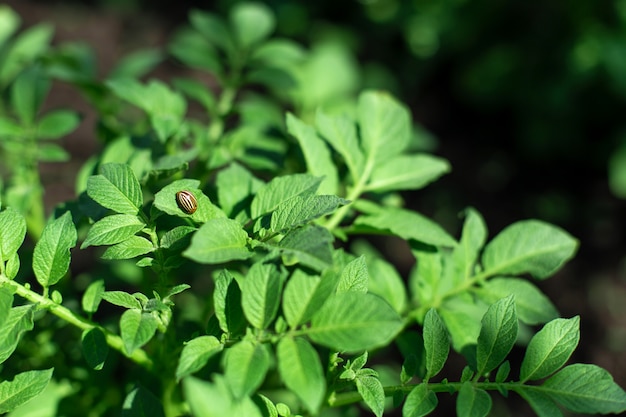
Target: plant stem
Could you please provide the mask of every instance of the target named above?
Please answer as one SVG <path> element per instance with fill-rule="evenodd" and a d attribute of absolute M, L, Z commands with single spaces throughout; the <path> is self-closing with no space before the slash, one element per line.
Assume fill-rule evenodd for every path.
<path fill-rule="evenodd" d="M 373 156 L 370 156 L 367 161 L 363 173 L 360 177 L 359 180 L 345 198 L 350 201 L 356 201 L 365 190 L 368 181 L 374 166 L 374 160 Z M 330 231 L 337 227 L 346 216 L 350 208 L 349 204 L 339 208 L 327 222 L 326 221 L 325 227 Z"/>
<path fill-rule="evenodd" d="M 153 363 L 144 350 L 136 349 L 132 354 L 127 355 L 124 349 L 124 344 L 121 338 L 102 327 L 84 318 L 77 315 L 67 308 L 54 302 L 50 299 L 45 297 L 14 281 L 0 274 L 0 284 L 5 284 L 10 286 L 14 289 L 16 294 L 33 303 L 37 303 L 40 308 L 45 309 L 70 324 L 75 326 L 84 331 L 94 328 L 98 328 L 105 336 L 108 345 L 112 348 L 122 353 L 134 362 L 149 370 L 153 368 Z"/>

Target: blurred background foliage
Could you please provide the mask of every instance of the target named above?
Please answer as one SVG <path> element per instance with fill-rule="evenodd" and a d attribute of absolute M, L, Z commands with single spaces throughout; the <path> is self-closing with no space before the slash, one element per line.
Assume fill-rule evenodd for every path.
<path fill-rule="evenodd" d="M 319 1 L 271 0 L 263 2 L 276 13 L 276 36 L 296 40 L 310 50 L 310 58 L 300 69 L 301 99 L 295 101 L 304 116 L 320 105 L 339 109 L 365 87 L 385 88 L 409 105 L 423 129 L 418 131 L 419 144 L 450 160 L 454 172 L 415 196 L 406 195 L 409 205 L 445 224 L 454 233 L 459 226 L 458 213 L 469 204 L 484 214 L 492 235 L 511 222 L 531 216 L 555 223 L 582 240 L 579 257 L 555 279 L 543 286 L 567 318 L 577 313 L 583 316 L 583 341 L 594 345 L 581 350 L 579 360 L 593 362 L 610 369 L 622 387 L 626 382 L 626 338 L 626 160 L 626 0 L 561 2 L 477 0 L 371 0 Z M 69 40 L 80 40 L 85 31 L 105 31 L 105 36 L 83 36 L 98 40 L 94 46 L 103 55 L 150 46 L 166 49 L 166 44 L 188 20 L 189 10 L 197 8 L 225 16 L 237 0 L 171 2 L 164 0 L 9 1 L 28 25 L 50 20 Z M 177 71 L 176 63 L 168 62 L 156 70 L 153 76 L 162 77 Z M 99 16 L 90 27 L 78 29 L 75 21 L 86 15 Z M 107 35 L 112 17 L 121 24 L 112 26 L 124 34 L 119 37 Z M 112 48 L 105 45 L 120 39 L 126 43 Z"/>

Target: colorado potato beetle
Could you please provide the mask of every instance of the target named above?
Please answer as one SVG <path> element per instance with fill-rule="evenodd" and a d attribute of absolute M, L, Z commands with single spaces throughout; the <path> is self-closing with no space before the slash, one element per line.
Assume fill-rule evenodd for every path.
<path fill-rule="evenodd" d="M 181 209 L 183 211 L 188 214 L 192 214 L 196 211 L 198 206 L 196 197 L 192 193 L 188 191 L 178 191 L 176 194 L 177 203 Z"/>

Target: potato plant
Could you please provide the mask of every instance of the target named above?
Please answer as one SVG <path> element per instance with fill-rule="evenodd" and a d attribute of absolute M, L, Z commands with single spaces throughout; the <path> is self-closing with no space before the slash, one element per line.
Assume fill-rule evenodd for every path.
<path fill-rule="evenodd" d="M 21 415 L 257 417 L 385 415 L 399 409 L 404 417 L 427 416 L 444 397 L 454 399 L 457 416 L 487 416 L 494 396 L 520 395 L 539 416 L 562 416 L 562 410 L 589 414 L 625 412 L 626 394 L 602 367 L 570 362 L 580 337 L 580 317 L 563 318 L 534 282 L 551 278 L 576 252 L 579 242 L 564 230 L 537 219 L 521 220 L 491 235 L 481 214 L 470 206 L 462 214 L 461 233 L 456 237 L 430 218 L 405 207 L 401 192 L 417 192 L 451 170 L 449 162 L 420 148 L 419 133 L 408 108 L 384 91 L 364 90 L 355 98 L 344 92 L 323 94 L 311 84 L 333 74 L 322 74 L 319 55 L 290 40 L 273 37 L 275 15 L 261 3 L 238 3 L 226 17 L 196 10 L 164 51 L 140 51 L 125 58 L 104 80 L 95 77 L 90 49 L 73 45 L 50 46 L 53 29 L 45 24 L 19 32 L 19 17 L 6 6 L 0 7 L 0 90 L 0 149 L 2 182 L 0 210 L 0 412 Z M 53 141 L 73 131 L 81 121 L 75 109 L 40 111 L 52 82 L 68 82 L 84 94 L 99 116 L 97 133 L 104 149 L 86 162 L 76 178 L 76 198 L 59 205 L 47 218 L 38 163 L 67 160 L 69 153 Z M 371 235 L 386 236 L 403 245 L 416 264 L 406 277 L 371 242 Z M 145 77 L 164 58 L 212 77 L 217 89 L 191 76 L 166 81 Z M 74 261 L 81 256 L 98 256 L 87 271 L 74 271 Z M 446 373 L 451 354 L 467 363 L 461 373 Z M 516 342 L 524 351 L 521 362 L 509 357 Z"/>

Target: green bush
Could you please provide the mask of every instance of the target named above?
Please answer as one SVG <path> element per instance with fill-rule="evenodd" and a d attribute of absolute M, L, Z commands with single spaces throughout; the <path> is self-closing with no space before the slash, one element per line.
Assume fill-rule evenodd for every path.
<path fill-rule="evenodd" d="M 454 394 L 458 416 L 486 416 L 492 408 L 491 395 L 519 394 L 539 416 L 562 416 L 561 407 L 577 413 L 619 413 L 626 410 L 626 394 L 603 368 L 588 364 L 567 364 L 579 341 L 579 317 L 559 318 L 555 306 L 532 282 L 549 278 L 574 256 L 579 242 L 562 229 L 538 220 L 518 221 L 491 237 L 479 212 L 466 208 L 458 239 L 428 217 L 403 207 L 401 191 L 422 189 L 452 169 L 446 160 L 424 152 L 425 134 L 413 124 L 409 110 L 388 93 L 370 89 L 353 96 L 358 85 L 346 54 L 331 43 L 309 50 L 289 40 L 272 37 L 276 19 L 268 7 L 253 3 L 236 4 L 226 18 L 199 11 L 190 14 L 190 26 L 176 33 L 166 52 L 183 66 L 211 75 L 217 88 L 190 77 L 170 81 L 141 80 L 167 53 L 147 49 L 125 58 L 103 81 L 96 78 L 90 49 L 74 44 L 51 47 L 52 28 L 44 24 L 18 33 L 19 17 L 6 6 L 0 8 L 0 89 L 0 144 L 3 180 L 0 217 L 0 347 L 1 356 L 0 411 L 11 415 L 238 416 L 350 416 L 361 406 L 378 416 L 398 408 L 404 417 L 430 414 L 444 395 Z M 99 115 L 97 132 L 105 148 L 86 162 L 76 180 L 76 199 L 62 203 L 46 221 L 38 163 L 67 160 L 69 153 L 51 141 L 71 133 L 81 122 L 77 112 L 69 110 L 40 111 L 53 80 L 71 83 L 84 94 Z M 417 264 L 405 280 L 365 236 L 391 236 L 412 254 Z M 451 350 L 467 363 L 461 375 L 444 372 Z M 103 260 L 78 273 L 72 260 L 95 252 Z M 516 343 L 525 346 L 522 362 L 508 359 Z"/>

